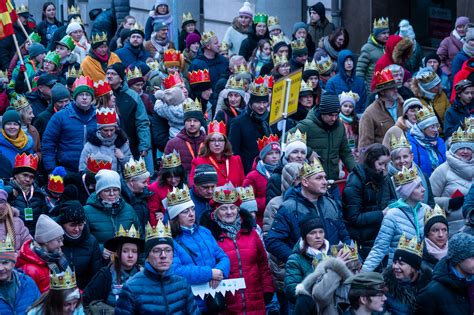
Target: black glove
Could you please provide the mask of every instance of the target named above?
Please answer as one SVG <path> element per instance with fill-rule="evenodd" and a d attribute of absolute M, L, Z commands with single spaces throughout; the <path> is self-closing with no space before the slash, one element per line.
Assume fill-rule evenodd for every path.
<path fill-rule="evenodd" d="M 449 209 L 452 210 L 457 210 L 462 207 L 462 206 L 464 202 L 464 196 L 458 196 L 460 197 L 456 197 L 449 200 Z"/>
<path fill-rule="evenodd" d="M 274 294 L 269 292 L 265 292 L 264 295 L 265 306 L 266 305 L 267 305 L 272 301 L 273 297 Z"/>

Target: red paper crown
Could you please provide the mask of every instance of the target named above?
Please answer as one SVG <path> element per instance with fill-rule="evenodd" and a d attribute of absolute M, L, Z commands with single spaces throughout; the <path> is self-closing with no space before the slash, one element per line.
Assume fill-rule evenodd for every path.
<path fill-rule="evenodd" d="M 199 69 L 200 70 L 190 72 L 188 73 L 188 77 L 191 85 L 193 84 L 206 82 L 210 82 L 210 75 L 208 70 L 206 69 L 203 70 Z"/>
<path fill-rule="evenodd" d="M 112 125 L 117 124 L 117 116 L 114 108 L 111 108 L 103 107 L 96 110 L 96 116 L 97 124 L 100 125 Z"/>
<path fill-rule="evenodd" d="M 94 83 L 90 77 L 88 76 L 79 76 L 74 82 L 73 86 L 73 90 L 74 90 L 79 86 L 87 86 L 94 90 Z"/>
<path fill-rule="evenodd" d="M 386 69 L 383 70 L 375 73 L 375 79 L 376 87 L 379 88 L 394 82 L 394 79 L 392 74 L 390 70 Z"/>
<path fill-rule="evenodd" d="M 273 86 L 273 76 L 269 75 L 265 75 L 264 77 L 260 76 L 256 78 L 255 78 L 254 82 L 259 85 L 261 84 L 265 84 L 268 88 L 272 88 Z"/>
<path fill-rule="evenodd" d="M 50 192 L 58 193 L 60 194 L 64 192 L 64 184 L 63 179 L 61 176 L 55 175 L 50 175 L 48 181 L 48 185 L 47 187 Z"/>
<path fill-rule="evenodd" d="M 172 74 L 169 74 L 168 77 L 164 78 L 162 82 L 165 89 L 168 89 L 173 87 L 179 84 L 182 84 L 183 82 L 183 81 L 178 71 L 177 71 Z"/>
<path fill-rule="evenodd" d="M 86 166 L 87 170 L 94 174 L 97 174 L 100 170 L 105 169 L 110 170 L 112 169 L 112 165 L 111 161 L 100 160 L 96 160 L 94 159 L 89 155 L 87 160 L 87 164 Z"/>
<path fill-rule="evenodd" d="M 208 135 L 212 134 L 213 133 L 218 133 L 222 135 L 226 136 L 226 126 L 224 122 L 222 121 L 219 122 L 214 120 L 215 121 L 210 122 L 208 128 Z"/>
<path fill-rule="evenodd" d="M 279 141 L 279 137 L 276 135 L 271 134 L 269 137 L 265 136 L 262 137 L 264 138 L 259 138 L 257 142 L 258 146 L 258 150 L 261 151 L 268 145 L 272 143 L 276 145 L 274 148 L 272 145 L 272 150 L 280 149 L 280 147 L 278 143 Z"/>
<path fill-rule="evenodd" d="M 97 82 L 95 82 L 93 83 L 94 91 L 96 97 L 99 97 L 108 94 L 112 89 L 109 83 L 101 80 Z"/>
<path fill-rule="evenodd" d="M 172 66 L 179 66 L 181 63 L 183 58 L 181 53 L 180 52 L 173 49 L 169 49 L 169 50 L 164 51 L 163 62 L 167 67 Z"/>
<path fill-rule="evenodd" d="M 23 152 L 25 153 L 15 155 L 15 159 L 14 164 L 14 168 L 20 168 L 24 167 L 26 168 L 30 168 L 36 171 L 38 166 L 38 157 L 34 154 L 30 154 Z"/>

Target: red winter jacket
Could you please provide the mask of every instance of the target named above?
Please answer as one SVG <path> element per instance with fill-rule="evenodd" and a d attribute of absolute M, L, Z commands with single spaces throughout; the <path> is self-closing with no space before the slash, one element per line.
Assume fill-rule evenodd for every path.
<path fill-rule="evenodd" d="M 264 293 L 273 294 L 274 290 L 272 276 L 268 263 L 267 255 L 262 242 L 255 229 L 252 225 L 253 223 L 251 215 L 246 211 L 240 211 L 242 221 L 241 228 L 238 233 L 235 241 L 230 238 L 226 234 L 213 219 L 213 215 L 208 212 L 203 215 L 203 220 L 202 224 L 210 229 L 218 244 L 229 257 L 230 261 L 230 273 L 227 279 L 239 278 L 243 277 L 247 288 L 237 291 L 234 295 L 230 292 L 226 292 L 226 303 L 227 309 L 224 314 L 243 314 L 245 309 L 245 314 L 250 315 L 266 315 L 265 308 Z"/>
<path fill-rule="evenodd" d="M 25 273 L 33 279 L 41 293 L 48 291 L 50 287 L 50 273 L 49 268 L 46 262 L 41 259 L 36 253 L 34 253 L 30 247 L 32 240 L 27 240 L 23 245 L 20 250 L 16 264 L 16 267 L 23 270 Z"/>
<path fill-rule="evenodd" d="M 263 223 L 263 217 L 266 205 L 266 187 L 267 189 L 268 178 L 255 169 L 255 166 L 252 171 L 248 173 L 244 180 L 242 185 L 243 187 L 252 186 L 255 196 L 257 204 L 257 224 L 262 227 Z"/>
<path fill-rule="evenodd" d="M 450 100 L 453 104 L 456 97 L 456 94 L 455 87 L 457 83 L 465 79 L 468 79 L 468 76 L 474 73 L 474 57 L 471 57 L 463 63 L 461 70 L 456 73 L 453 80 L 451 98 Z"/>
<path fill-rule="evenodd" d="M 200 146 L 204 141 L 206 137 L 205 133 L 201 131 L 200 135 L 198 137 L 192 138 L 188 136 L 184 128 L 172 139 L 170 139 L 166 145 L 164 153 L 169 154 L 176 150 L 180 155 L 182 165 L 184 169 L 188 175 L 191 170 L 191 163 L 194 157 L 198 156 Z M 186 143 L 188 143 L 194 153 L 191 153 Z"/>
<path fill-rule="evenodd" d="M 229 174 L 227 176 L 226 164 L 225 160 L 218 161 L 214 158 L 219 168 L 217 171 L 218 177 L 218 181 L 217 186 L 222 186 L 229 181 L 236 187 L 242 186 L 243 181 L 245 176 L 242 162 L 240 156 L 236 155 L 232 155 L 228 160 L 228 170 Z M 201 164 L 208 164 L 214 166 L 209 157 L 198 157 L 192 160 L 192 164 L 191 171 L 189 177 L 189 187 L 193 187 L 193 182 L 195 170 L 196 167 Z"/>
<path fill-rule="evenodd" d="M 157 223 L 156 213 L 159 212 L 165 214 L 166 210 L 162 202 L 163 199 L 166 199 L 167 195 L 173 188 L 172 186 L 166 184 L 163 186 L 160 185 L 158 180 L 157 180 L 148 186 L 149 190 L 153 192 L 154 194 L 148 198 L 148 207 L 150 219 L 150 224 L 155 227 Z"/>

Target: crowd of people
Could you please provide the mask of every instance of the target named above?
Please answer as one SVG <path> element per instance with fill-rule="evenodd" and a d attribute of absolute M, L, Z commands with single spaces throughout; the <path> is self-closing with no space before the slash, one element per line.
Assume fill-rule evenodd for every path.
<path fill-rule="evenodd" d="M 183 13 L 181 22 L 174 19 L 168 0 L 157 0 L 145 22 L 127 15 L 115 31 L 105 26 L 111 10 L 100 11 L 88 35 L 79 8 L 70 6 L 66 22 L 58 21 L 55 2 L 44 2 L 41 20 L 37 25 L 25 5 L 16 8 L 20 23 L 13 25 L 22 57 L 14 50 L 11 36 L 0 40 L 0 314 L 341 314 L 474 314 L 474 59 L 474 26 L 467 17 L 456 17 L 453 29 L 435 51 L 424 52 L 409 21 L 401 20 L 397 32 L 391 32 L 388 18 L 376 17 L 366 43 L 357 52 L 347 49 L 352 31 L 329 22 L 322 2 L 309 7 L 309 22 L 295 22 L 291 34 L 284 34 L 278 17 L 256 12 L 245 1 L 221 40 L 210 30 L 200 32 L 191 13 Z M 296 112 L 270 126 L 269 115 L 273 84 L 298 70 L 303 74 Z"/>

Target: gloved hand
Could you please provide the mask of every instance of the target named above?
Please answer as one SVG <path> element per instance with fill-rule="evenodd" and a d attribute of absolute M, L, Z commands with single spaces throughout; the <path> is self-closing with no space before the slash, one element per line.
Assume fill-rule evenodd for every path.
<path fill-rule="evenodd" d="M 19 68 L 20 72 L 26 72 L 26 66 L 23 64 L 21 64 Z"/>
<path fill-rule="evenodd" d="M 269 304 L 272 301 L 273 297 L 274 294 L 270 292 L 265 292 L 264 295 L 264 299 L 265 305 Z"/>
<path fill-rule="evenodd" d="M 462 206 L 464 202 L 464 196 L 458 196 L 460 197 L 456 197 L 449 200 L 449 209 L 452 210 L 457 210 L 462 207 Z"/>

